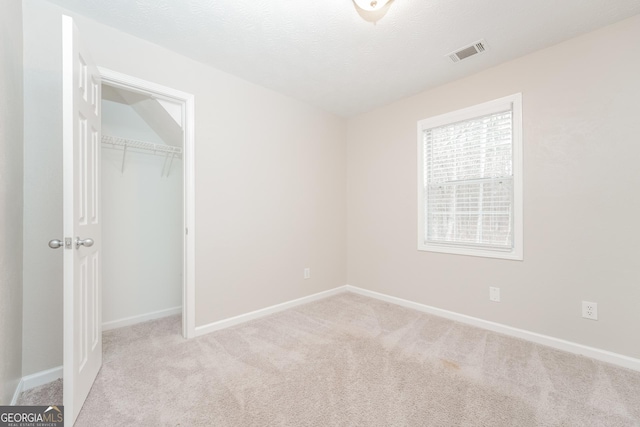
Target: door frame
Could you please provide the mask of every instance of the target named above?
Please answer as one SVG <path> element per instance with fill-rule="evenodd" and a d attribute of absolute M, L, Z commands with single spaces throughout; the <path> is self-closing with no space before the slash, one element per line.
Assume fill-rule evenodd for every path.
<path fill-rule="evenodd" d="M 182 296 L 182 333 L 184 338 L 195 338 L 195 173 L 195 163 L 194 148 L 195 132 L 194 95 L 98 66 L 102 84 L 143 94 L 158 99 L 163 99 L 181 104 L 183 109 L 183 126 L 184 136 L 183 159 L 183 271 Z"/>

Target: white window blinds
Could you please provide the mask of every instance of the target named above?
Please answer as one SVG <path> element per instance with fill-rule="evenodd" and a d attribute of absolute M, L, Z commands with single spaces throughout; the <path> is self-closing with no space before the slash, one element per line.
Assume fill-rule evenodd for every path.
<path fill-rule="evenodd" d="M 424 221 L 424 242 L 429 244 L 458 245 L 509 251 L 513 248 L 514 200 L 513 157 L 513 115 L 511 109 L 423 130 L 423 137 Z"/>

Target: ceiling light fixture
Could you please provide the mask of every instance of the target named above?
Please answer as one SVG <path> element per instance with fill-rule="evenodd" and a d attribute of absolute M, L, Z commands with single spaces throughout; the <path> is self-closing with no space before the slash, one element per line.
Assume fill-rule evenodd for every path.
<path fill-rule="evenodd" d="M 390 2 L 390 0 L 353 0 L 357 7 L 365 11 L 376 11 L 382 9 L 386 4 Z"/>
<path fill-rule="evenodd" d="M 359 15 L 367 21 L 375 23 L 384 16 L 387 12 L 390 6 L 394 0 L 353 0 L 353 2 Z"/>

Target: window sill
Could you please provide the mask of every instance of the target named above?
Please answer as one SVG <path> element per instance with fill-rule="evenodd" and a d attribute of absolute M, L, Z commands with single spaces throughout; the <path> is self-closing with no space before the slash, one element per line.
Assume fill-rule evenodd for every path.
<path fill-rule="evenodd" d="M 516 248 L 510 251 L 489 250 L 477 248 L 452 246 L 418 243 L 418 251 L 423 251 L 449 254 L 473 256 L 480 257 L 523 261 L 523 256 L 522 251 Z"/>

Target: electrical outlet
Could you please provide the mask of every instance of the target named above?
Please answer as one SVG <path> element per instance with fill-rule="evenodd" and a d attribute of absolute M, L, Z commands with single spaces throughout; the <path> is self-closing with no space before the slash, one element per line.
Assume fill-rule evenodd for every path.
<path fill-rule="evenodd" d="M 310 279 L 311 275 L 310 277 L 310 268 L 305 268 L 304 271 L 304 279 Z"/>
<path fill-rule="evenodd" d="M 597 303 L 594 302 L 582 301 L 582 317 L 588 319 L 594 320 L 598 320 L 598 314 Z"/>
<path fill-rule="evenodd" d="M 491 287 L 489 288 L 490 292 L 489 299 L 494 302 L 500 302 L 500 288 L 496 287 Z"/>

